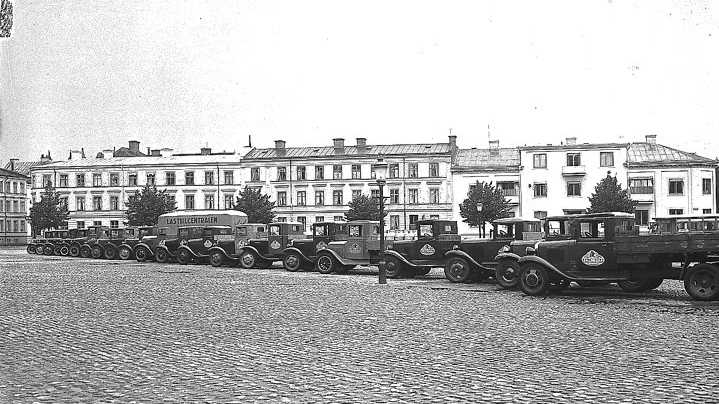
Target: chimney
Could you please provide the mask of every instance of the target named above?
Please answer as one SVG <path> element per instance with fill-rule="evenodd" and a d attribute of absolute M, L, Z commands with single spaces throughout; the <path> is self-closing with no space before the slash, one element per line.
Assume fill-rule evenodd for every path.
<path fill-rule="evenodd" d="M 202 149 L 201 147 L 201 155 L 210 155 L 211 153 L 211 148 L 207 147 L 203 147 Z"/>
<path fill-rule="evenodd" d="M 151 152 L 151 151 L 150 147 L 147 147 L 147 151 L 146 156 L 150 156 Z"/>
<path fill-rule="evenodd" d="M 151 156 L 155 156 L 157 157 L 161 156 L 161 152 L 160 149 L 155 149 L 151 150 Z"/>
<path fill-rule="evenodd" d="M 82 152 L 77 150 L 70 150 L 70 156 L 69 160 L 78 160 L 82 159 Z"/>
<path fill-rule="evenodd" d="M 647 143 L 651 145 L 656 145 L 656 139 L 657 135 L 647 135 L 645 136 L 646 140 L 646 144 Z"/>
<path fill-rule="evenodd" d="M 160 151 L 160 155 L 163 157 L 168 157 L 172 156 L 173 149 L 169 148 L 162 148 Z"/>
<path fill-rule="evenodd" d="M 139 148 L 140 142 L 138 141 L 129 141 L 129 150 L 134 153 L 139 153 Z"/>
<path fill-rule="evenodd" d="M 105 159 L 113 157 L 113 150 L 109 149 L 107 149 L 102 151 L 103 157 Z"/>
<path fill-rule="evenodd" d="M 448 135 L 450 151 L 451 159 L 451 163 L 455 164 L 456 156 L 458 151 L 457 142 L 457 136 L 455 135 Z"/>
<path fill-rule="evenodd" d="M 275 140 L 275 148 L 278 150 L 285 149 L 286 145 L 286 142 L 283 140 Z"/>
<path fill-rule="evenodd" d="M 358 154 L 359 153 L 365 153 L 366 149 L 366 138 L 356 138 L 357 144 L 356 146 Z"/>
<path fill-rule="evenodd" d="M 344 138 L 335 138 L 333 139 L 334 147 L 334 151 L 336 155 L 339 154 L 344 154 Z"/>
<path fill-rule="evenodd" d="M 566 145 L 576 145 L 576 141 L 578 139 L 575 137 L 567 137 L 566 140 Z"/>
<path fill-rule="evenodd" d="M 15 166 L 19 161 L 19 159 L 15 158 L 11 158 L 10 161 L 10 171 L 15 171 Z"/>
<path fill-rule="evenodd" d="M 489 147 L 490 155 L 493 156 L 498 156 L 499 154 L 499 140 L 490 140 L 489 143 Z"/>

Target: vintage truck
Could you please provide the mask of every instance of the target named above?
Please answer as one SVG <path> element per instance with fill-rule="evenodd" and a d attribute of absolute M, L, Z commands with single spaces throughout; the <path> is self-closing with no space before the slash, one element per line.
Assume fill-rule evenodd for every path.
<path fill-rule="evenodd" d="M 342 234 L 336 241 L 330 241 L 324 248 L 320 245 L 316 252 L 316 267 L 318 271 L 323 274 L 328 274 L 332 272 L 345 273 L 351 269 L 358 265 L 376 265 L 379 261 L 380 244 L 379 235 L 379 222 L 366 220 L 351 221 L 347 223 L 347 234 L 345 238 Z"/>
<path fill-rule="evenodd" d="M 287 271 L 294 272 L 301 270 L 301 269 L 310 270 L 314 268 L 316 263 L 318 250 L 324 249 L 332 241 L 346 240 L 348 236 L 348 226 L 347 222 L 342 222 L 326 221 L 312 224 L 312 234 L 311 238 L 303 238 L 290 240 L 290 246 L 286 248 L 282 251 L 283 257 L 283 266 Z"/>
<path fill-rule="evenodd" d="M 533 218 L 501 218 L 493 221 L 489 239 L 471 239 L 463 240 L 444 253 L 446 260 L 444 266 L 445 277 L 453 283 L 467 282 L 474 279 L 483 279 L 493 275 L 497 280 L 501 286 L 509 281 L 511 275 L 503 261 L 508 261 L 504 254 L 511 254 L 515 251 L 525 250 L 527 246 L 533 245 L 541 236 L 540 220 Z"/>
<path fill-rule="evenodd" d="M 142 241 L 144 237 L 154 235 L 155 227 L 149 226 L 140 226 L 135 228 L 134 232 L 126 234 L 126 237 L 117 248 L 117 257 L 122 260 L 127 260 L 135 257 L 134 248 Z"/>
<path fill-rule="evenodd" d="M 105 226 L 93 225 L 86 228 L 84 234 L 79 237 L 74 239 L 70 244 L 69 251 L 70 256 L 77 257 L 87 258 L 91 257 L 92 250 L 91 246 L 95 243 L 96 239 L 101 235 L 102 231 L 109 228 Z"/>
<path fill-rule="evenodd" d="M 664 231 L 641 235 L 632 215 L 620 213 L 602 213 L 575 216 L 564 223 L 564 235 L 560 239 L 540 241 L 533 247 L 528 248 L 527 255 L 520 258 L 519 287 L 526 295 L 540 295 L 547 292 L 558 292 L 566 289 L 571 281 L 580 282 L 594 281 L 615 282 L 625 291 L 634 292 L 657 288 L 664 279 L 684 280 L 685 291 L 695 300 L 716 300 L 719 296 L 719 235 L 716 216 L 668 219 Z"/>
<path fill-rule="evenodd" d="M 112 228 L 103 230 L 100 235 L 91 246 L 91 256 L 96 259 L 103 258 L 110 260 L 118 258 L 119 254 L 119 248 L 127 238 L 135 237 L 137 231 L 137 227 L 129 227 L 125 228 Z"/>
<path fill-rule="evenodd" d="M 457 222 L 453 221 L 432 219 L 416 221 L 416 237 L 412 240 L 396 240 L 387 246 L 385 251 L 386 271 L 388 278 L 397 278 L 401 276 L 410 277 L 427 274 L 434 267 L 444 267 L 447 258 L 446 253 L 457 249 L 461 243 L 461 237 L 457 231 Z"/>
<path fill-rule="evenodd" d="M 284 258 L 283 251 L 286 247 L 290 246 L 291 240 L 304 238 L 304 224 L 297 222 L 276 222 L 267 225 L 267 232 L 266 237 L 254 238 L 250 238 L 244 245 L 237 249 L 236 254 L 227 254 L 227 258 L 232 258 L 237 257 L 241 267 L 247 269 L 255 267 L 264 268 L 271 266 L 273 262 L 282 260 Z"/>
<path fill-rule="evenodd" d="M 44 249 L 44 253 L 49 255 L 46 249 L 52 248 L 52 254 L 59 256 L 67 256 L 69 252 L 69 247 L 67 243 L 69 236 L 69 230 L 54 230 L 51 238 L 46 233 L 46 245 Z"/>

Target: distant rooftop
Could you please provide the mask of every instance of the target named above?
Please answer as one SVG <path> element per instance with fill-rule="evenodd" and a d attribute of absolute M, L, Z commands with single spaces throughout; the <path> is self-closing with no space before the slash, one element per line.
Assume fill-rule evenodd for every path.
<path fill-rule="evenodd" d="M 318 157 L 353 156 L 408 155 L 435 154 L 449 154 L 451 146 L 447 143 L 435 143 L 433 144 L 376 145 L 354 146 L 343 146 L 339 149 L 332 146 L 314 147 L 282 147 L 255 149 L 246 154 L 244 159 L 260 159 Z"/>
<path fill-rule="evenodd" d="M 717 161 L 691 153 L 686 152 L 662 145 L 649 142 L 639 142 L 630 144 L 627 154 L 627 161 L 630 166 L 647 165 L 671 165 L 694 164 L 717 164 Z"/>
<path fill-rule="evenodd" d="M 485 169 L 489 170 L 496 169 L 518 169 L 520 164 L 520 154 L 518 148 L 501 148 L 493 150 L 487 149 L 459 149 L 457 155 L 453 168 L 454 171 L 460 171 L 466 169 Z"/>

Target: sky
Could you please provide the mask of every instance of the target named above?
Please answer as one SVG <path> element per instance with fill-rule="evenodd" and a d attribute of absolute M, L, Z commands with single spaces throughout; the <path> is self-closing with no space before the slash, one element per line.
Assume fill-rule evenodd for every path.
<path fill-rule="evenodd" d="M 328 146 L 339 136 L 350 146 L 361 136 L 370 144 L 446 142 L 451 130 L 461 148 L 486 148 L 489 140 L 499 140 L 501 147 L 560 143 L 567 137 L 577 137 L 578 143 L 637 142 L 654 133 L 658 143 L 712 158 L 719 157 L 719 2 L 683 0 L 605 1 L 277 1 L 199 0 L 155 1 L 15 0 L 12 37 L 0 43 L 0 159 L 37 160 L 49 150 L 55 160 L 68 158 L 70 150 L 83 148 L 89 156 L 139 140 L 141 149 L 170 147 L 177 152 L 198 152 L 201 147 L 237 152 L 251 140 L 254 147 L 274 147 L 274 140 L 285 140 L 288 146 Z"/>

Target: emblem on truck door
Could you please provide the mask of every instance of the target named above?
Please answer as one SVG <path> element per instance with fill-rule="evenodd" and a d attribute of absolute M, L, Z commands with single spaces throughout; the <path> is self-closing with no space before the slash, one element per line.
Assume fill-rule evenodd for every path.
<path fill-rule="evenodd" d="M 588 266 L 600 266 L 605 262 L 605 258 L 595 251 L 591 250 L 585 254 L 581 259 L 584 264 Z"/>
<path fill-rule="evenodd" d="M 349 253 L 358 254 L 362 252 L 361 247 L 356 243 L 352 245 L 348 250 Z"/>
<path fill-rule="evenodd" d="M 269 245 L 274 249 L 279 249 L 280 247 L 280 243 L 276 240 L 275 240 Z"/>
<path fill-rule="evenodd" d="M 420 253 L 424 255 L 432 255 L 435 253 L 435 249 L 430 245 L 429 244 L 425 244 L 420 250 Z"/>
<path fill-rule="evenodd" d="M 212 242 L 210 240 L 206 240 L 204 243 L 204 245 L 207 249 L 208 248 L 212 246 Z"/>

